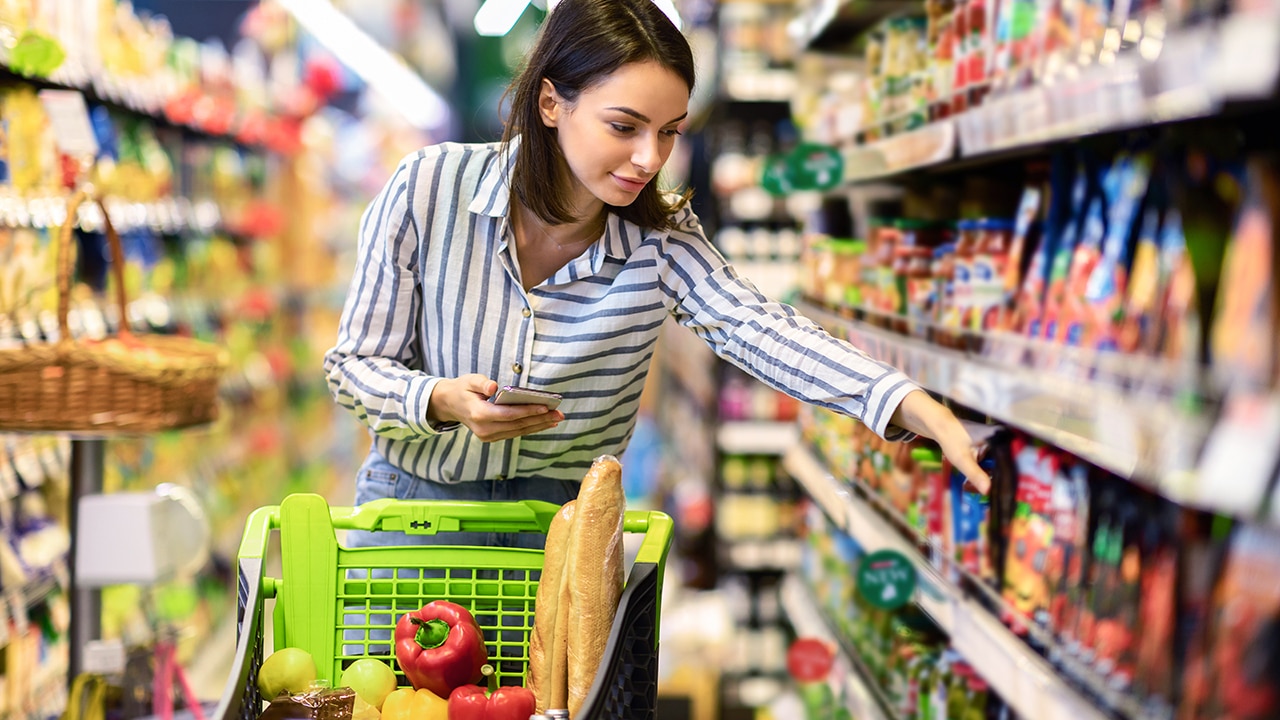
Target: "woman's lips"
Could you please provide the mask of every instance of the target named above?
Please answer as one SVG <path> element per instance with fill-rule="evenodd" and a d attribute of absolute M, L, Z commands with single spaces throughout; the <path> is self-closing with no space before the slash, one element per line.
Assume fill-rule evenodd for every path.
<path fill-rule="evenodd" d="M 647 182 L 630 178 L 626 178 L 613 174 L 610 175 L 620 187 L 630 192 L 638 192 L 643 189 Z"/>

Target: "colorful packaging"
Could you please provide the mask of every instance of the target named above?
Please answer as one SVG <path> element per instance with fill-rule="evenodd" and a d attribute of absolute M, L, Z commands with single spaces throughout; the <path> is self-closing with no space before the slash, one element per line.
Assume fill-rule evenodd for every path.
<path fill-rule="evenodd" d="M 1015 222 L 1014 232 L 1003 274 L 1001 306 L 993 326 L 983 329 L 1007 331 L 1016 330 L 1014 320 L 1020 287 L 1023 283 L 1023 258 L 1030 247 L 1035 247 L 1035 232 L 1040 211 L 1042 194 L 1039 188 L 1030 184 L 1024 191 Z"/>
<path fill-rule="evenodd" d="M 1046 258 L 1049 264 L 1045 274 L 1045 289 L 1042 302 L 1042 309 L 1038 315 L 1030 317 L 1029 332 L 1030 336 L 1053 340 L 1057 337 L 1059 315 L 1063 312 L 1064 296 L 1075 250 L 1092 191 L 1091 171 L 1082 161 L 1076 171 L 1070 204 L 1056 227 L 1057 234 Z"/>
<path fill-rule="evenodd" d="M 1012 448 L 1018 471 L 1017 505 L 1009 530 L 1009 542 L 1003 577 L 1003 597 L 1017 613 L 1017 617 L 1005 618 L 1018 631 L 1027 619 L 1042 625 L 1048 625 L 1052 590 L 1045 572 L 1052 544 L 1053 526 L 1047 512 L 1052 490 L 1053 467 L 1052 454 L 1032 443 L 1017 437 L 1013 442 Z"/>
<path fill-rule="evenodd" d="M 1137 353 L 1148 344 L 1157 310 L 1157 295 L 1160 281 L 1158 236 L 1161 211 L 1155 207 L 1147 207 L 1141 224 L 1133 259 L 1129 286 L 1117 339 L 1117 347 L 1122 353 Z"/>
<path fill-rule="evenodd" d="M 1005 277 L 1011 262 L 1014 222 L 1005 220 L 991 219 L 978 222 L 980 238 L 973 260 L 972 267 L 969 316 L 966 328 L 976 332 L 994 329 L 999 325 L 999 318 L 1005 295 Z"/>
<path fill-rule="evenodd" d="M 1088 279 L 1084 296 L 1086 303 L 1082 337 L 1078 345 L 1105 350 L 1116 350 L 1119 346 L 1119 321 L 1123 306 L 1128 277 L 1129 257 L 1132 240 L 1131 228 L 1143 198 L 1146 194 L 1151 170 L 1151 158 L 1146 155 L 1139 155 L 1120 168 L 1108 216 L 1107 232 L 1100 260 Z"/>
<path fill-rule="evenodd" d="M 1175 526 L 1181 510 L 1170 503 L 1163 503 L 1160 509 L 1146 524 L 1142 540 L 1143 561 L 1138 622 L 1139 626 L 1135 648 L 1134 688 L 1154 717 L 1171 717 L 1177 689 L 1174 661 L 1176 628 L 1178 618 L 1177 591 L 1179 558 Z"/>
<path fill-rule="evenodd" d="M 1073 254 L 1065 278 L 1059 282 L 1058 270 L 1060 266 L 1055 266 L 1055 274 L 1050 287 L 1052 301 L 1048 314 L 1050 319 L 1046 334 L 1048 339 L 1078 347 L 1083 339 L 1086 313 L 1085 309 L 1088 281 L 1101 259 L 1101 245 L 1106 231 L 1103 216 L 1103 197 L 1094 196 L 1085 219 L 1082 234 Z"/>
<path fill-rule="evenodd" d="M 1088 552 L 1089 487 L 1088 478 L 1088 466 L 1060 455 L 1050 460 L 1055 470 L 1049 510 L 1053 525 L 1052 544 L 1046 571 L 1052 599 L 1050 611 L 1052 630 L 1066 645 L 1074 639 L 1072 632 L 1079 603 L 1083 600 L 1082 587 L 1084 559 Z"/>
<path fill-rule="evenodd" d="M 1211 336 L 1212 362 L 1217 375 L 1229 383 L 1257 387 L 1265 385 L 1275 374 L 1274 340 L 1277 324 L 1274 280 L 1280 255 L 1275 248 L 1273 214 L 1277 209 L 1266 206 L 1263 185 L 1276 183 L 1271 164 L 1259 159 L 1250 164 L 1246 199 L 1225 257 L 1219 289 L 1219 299 Z"/>
<path fill-rule="evenodd" d="M 1280 717 L 1280 532 L 1273 528 L 1243 525 L 1234 534 L 1224 572 L 1214 594 L 1212 620 L 1207 629 L 1210 646 L 1207 656 L 1207 701 L 1201 710 L 1204 715 L 1235 720 L 1262 720 Z"/>

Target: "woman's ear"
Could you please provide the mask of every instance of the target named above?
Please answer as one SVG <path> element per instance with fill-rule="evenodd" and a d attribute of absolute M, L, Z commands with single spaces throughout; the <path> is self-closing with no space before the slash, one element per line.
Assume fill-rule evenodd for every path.
<path fill-rule="evenodd" d="M 561 116 L 564 101 L 550 80 L 543 77 L 541 85 L 538 102 L 539 110 L 544 126 L 555 128 Z"/>

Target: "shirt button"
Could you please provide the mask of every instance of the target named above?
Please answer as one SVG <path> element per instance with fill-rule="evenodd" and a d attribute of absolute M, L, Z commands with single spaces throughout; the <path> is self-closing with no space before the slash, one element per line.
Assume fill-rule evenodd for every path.
<path fill-rule="evenodd" d="M 511 366 L 515 374 L 521 374 L 523 369 L 521 363 L 515 363 Z"/>
<path fill-rule="evenodd" d="M 527 318 L 531 317 L 531 313 L 532 314 L 530 309 L 526 307 L 522 311 L 522 313 L 523 317 Z"/>

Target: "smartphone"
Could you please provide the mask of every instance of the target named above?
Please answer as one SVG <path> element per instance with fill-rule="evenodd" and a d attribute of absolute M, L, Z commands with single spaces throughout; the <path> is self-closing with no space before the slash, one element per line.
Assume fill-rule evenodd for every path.
<path fill-rule="evenodd" d="M 499 405 L 521 405 L 534 404 L 546 406 L 550 410 L 555 410 L 563 399 L 561 394 L 528 388 L 512 386 L 502 386 L 491 399 L 492 403 Z"/>

